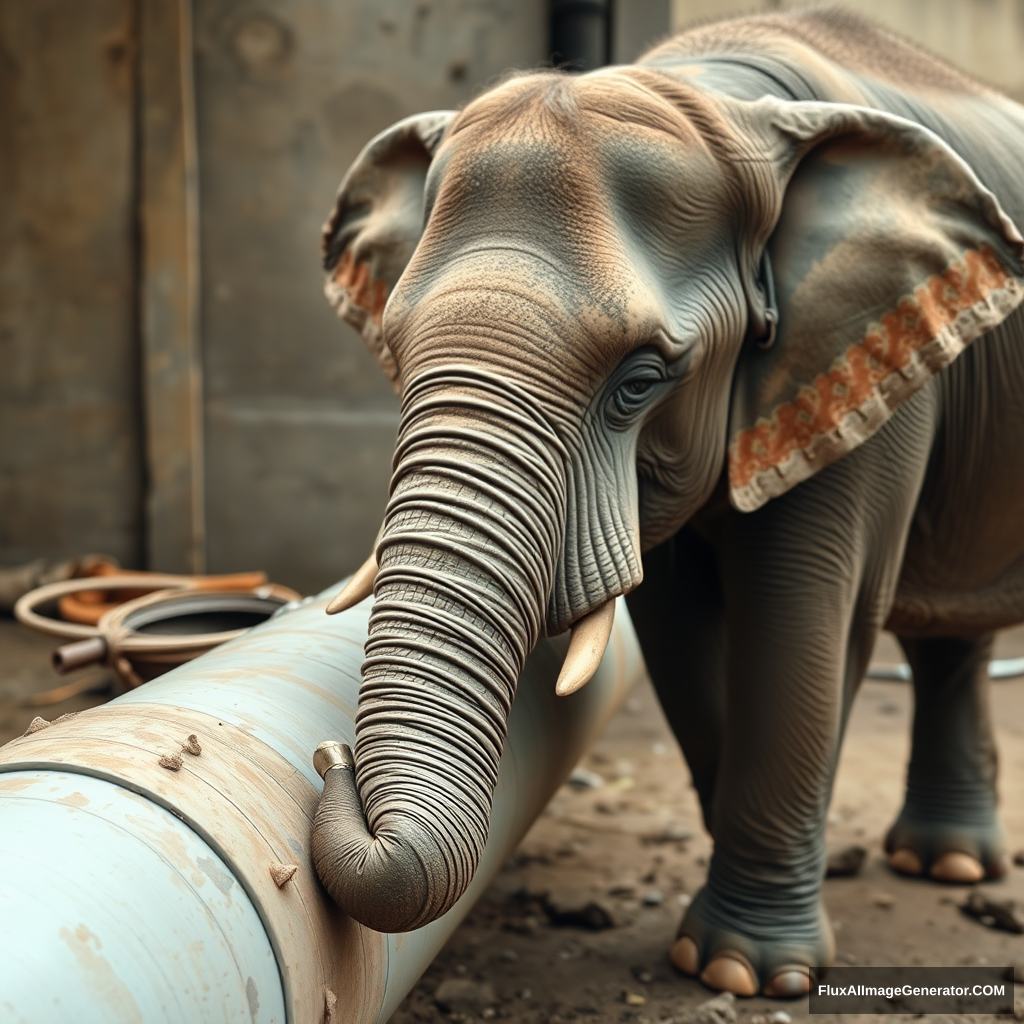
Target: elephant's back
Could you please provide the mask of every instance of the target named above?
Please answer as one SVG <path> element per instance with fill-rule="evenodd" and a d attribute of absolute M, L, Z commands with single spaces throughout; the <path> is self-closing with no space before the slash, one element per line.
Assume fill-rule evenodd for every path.
<path fill-rule="evenodd" d="M 748 16 L 700 26 L 672 38 L 643 56 L 638 63 L 679 77 L 703 91 L 752 101 L 769 94 L 783 100 L 848 103 L 872 107 L 918 123 L 937 134 L 974 169 L 981 181 L 996 195 L 1005 211 L 1024 234 L 1024 188 L 1019 170 L 1024 162 L 1024 107 L 991 87 L 868 20 L 844 11 L 826 9 Z"/>

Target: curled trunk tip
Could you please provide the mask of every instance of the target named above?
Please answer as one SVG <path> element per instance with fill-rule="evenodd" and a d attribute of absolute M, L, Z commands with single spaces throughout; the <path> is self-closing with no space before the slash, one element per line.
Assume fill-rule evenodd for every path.
<path fill-rule="evenodd" d="M 371 835 L 366 823 L 352 767 L 338 762 L 326 765 L 323 773 L 325 786 L 314 821 L 312 839 L 312 858 L 319 878 L 336 904 L 358 922 L 371 929 L 386 933 L 410 931 L 436 918 L 447 909 L 430 906 L 430 881 L 423 857 L 430 847 L 414 829 L 411 836 L 392 840 Z M 320 757 L 321 764 L 338 751 L 330 749 Z M 321 744 L 318 754 L 327 746 L 348 748 L 340 744 Z"/>

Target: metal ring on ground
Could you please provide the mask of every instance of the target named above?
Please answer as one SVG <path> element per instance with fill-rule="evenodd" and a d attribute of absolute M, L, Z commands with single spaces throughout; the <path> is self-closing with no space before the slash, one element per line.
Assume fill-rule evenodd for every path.
<path fill-rule="evenodd" d="M 872 664 L 868 669 L 867 678 L 875 680 L 888 681 L 911 682 L 913 677 L 910 666 L 905 662 L 895 664 Z M 995 659 L 989 663 L 988 670 L 989 678 L 993 680 L 1004 680 L 1024 676 L 1024 658 Z"/>
<path fill-rule="evenodd" d="M 70 623 L 38 614 L 36 608 L 82 590 L 121 590 L 132 577 L 116 576 L 66 581 L 40 588 L 21 598 L 15 610 L 20 622 L 45 633 L 74 641 L 55 650 L 53 657 L 54 668 L 62 674 L 100 661 L 110 664 L 129 687 L 133 687 L 242 634 L 260 621 L 265 621 L 283 607 L 301 599 L 299 595 L 287 587 L 267 583 L 249 591 L 227 590 L 219 592 L 198 588 L 189 577 L 167 576 L 148 578 L 146 586 L 160 588 L 107 611 L 95 626 Z M 247 616 L 254 619 L 242 628 L 191 633 L 143 632 L 150 626 L 192 616 L 226 616 Z"/>
<path fill-rule="evenodd" d="M 58 582 L 40 587 L 22 596 L 15 605 L 14 614 L 20 622 L 43 633 L 65 639 L 85 639 L 100 635 L 99 627 L 68 622 L 39 614 L 36 609 L 69 594 L 86 591 L 127 589 L 159 591 L 188 589 L 190 577 L 169 574 L 164 576 L 150 576 L 141 584 L 138 576 L 127 576 L 89 577 Z"/>

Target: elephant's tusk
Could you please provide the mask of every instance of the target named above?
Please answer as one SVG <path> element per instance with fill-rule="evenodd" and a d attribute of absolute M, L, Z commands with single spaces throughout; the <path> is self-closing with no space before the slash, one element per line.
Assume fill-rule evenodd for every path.
<path fill-rule="evenodd" d="M 581 618 L 572 628 L 569 648 L 555 687 L 556 696 L 567 696 L 582 688 L 592 677 L 600 664 L 611 633 L 615 611 L 615 600 L 613 599 Z"/>
<path fill-rule="evenodd" d="M 333 615 L 348 609 L 359 603 L 373 593 L 374 584 L 378 569 L 378 564 L 374 553 L 369 558 L 356 572 L 342 591 L 331 600 L 326 609 L 326 614 Z"/>

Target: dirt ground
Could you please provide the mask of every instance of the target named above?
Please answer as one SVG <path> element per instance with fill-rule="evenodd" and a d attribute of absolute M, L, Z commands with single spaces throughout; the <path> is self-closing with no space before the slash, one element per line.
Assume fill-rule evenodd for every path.
<path fill-rule="evenodd" d="M 677 1017 L 712 996 L 698 982 L 677 975 L 666 956 L 686 902 L 703 882 L 710 850 L 685 766 L 649 686 L 644 684 L 582 762 L 581 785 L 564 785 L 497 879 L 394 1016 L 391 1024 L 499 1019 L 534 1024 L 609 1022 L 656 1024 Z M 984 926 L 959 911 L 969 889 L 904 879 L 890 873 L 881 856 L 880 841 L 900 805 L 912 703 L 909 685 L 868 681 L 858 698 L 841 761 L 827 830 L 830 849 L 857 843 L 870 851 L 859 877 L 826 881 L 823 895 L 836 930 L 839 964 L 926 966 L 1024 963 L 1024 937 Z M 0 743 L 21 733 L 36 713 L 50 718 L 102 702 L 108 693 L 88 693 L 45 708 L 25 704 L 59 683 L 47 664 L 53 642 L 0 618 Z M 993 706 L 1001 759 L 1002 820 L 1011 852 L 1024 849 L 1024 680 L 993 683 Z M 592 901 L 605 910 L 614 926 L 598 930 L 552 925 L 542 905 L 545 892 L 554 903 Z M 757 998 L 737 1002 L 739 1024 L 785 1024 L 778 1011 L 794 1019 L 807 1014 L 807 999 L 782 1004 Z M 1024 867 L 1016 866 L 1005 881 L 983 887 L 990 894 L 1024 900 Z M 1024 656 L 1024 628 L 1001 637 L 996 656 Z M 890 662 L 899 657 L 891 638 L 883 637 L 877 657 Z M 90 677 L 103 686 L 102 672 Z"/>

